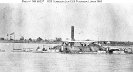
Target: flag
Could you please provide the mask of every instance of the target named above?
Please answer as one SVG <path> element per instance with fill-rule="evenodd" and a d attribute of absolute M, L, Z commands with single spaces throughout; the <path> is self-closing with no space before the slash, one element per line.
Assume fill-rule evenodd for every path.
<path fill-rule="evenodd" d="M 14 32 L 10 34 L 11 35 L 15 34 L 14 33 Z"/>

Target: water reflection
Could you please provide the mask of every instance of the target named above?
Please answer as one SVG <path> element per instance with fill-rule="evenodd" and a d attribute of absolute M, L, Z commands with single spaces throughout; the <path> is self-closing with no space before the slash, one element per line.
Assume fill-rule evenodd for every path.
<path fill-rule="evenodd" d="M 15 52 L 17 53 L 0 53 L 1 56 L 0 61 L 0 70 L 3 72 L 9 71 L 12 72 L 56 72 L 54 71 L 61 72 L 131 72 L 133 69 L 133 65 L 132 67 L 133 62 L 133 60 L 132 62 L 133 56 L 131 55 L 106 55 L 88 54 L 81 54 L 83 55 L 77 54 L 72 55 L 70 54 L 64 54 L 48 53 L 42 54 L 44 53 L 19 53 Z"/>
<path fill-rule="evenodd" d="M 100 54 L 69 54 L 51 53 L 37 53 L 19 52 L 11 52 L 12 48 L 11 49 L 10 45 L 0 45 L 1 48 L 6 49 L 6 52 L 0 52 L 0 72 L 132 72 L 133 70 L 133 55 L 131 54 L 120 55 Z M 18 47 L 24 47 L 27 45 L 19 45 L 18 43 Z"/>
<path fill-rule="evenodd" d="M 133 60 L 132 56 L 133 58 L 133 55 L 110 55 L 110 58 L 109 56 L 107 60 L 109 64 L 108 65 L 108 70 L 111 72 L 115 72 L 113 71 L 118 72 L 132 72 L 133 70 L 133 65 L 132 67 L 133 61 L 132 62 L 131 57 Z"/>

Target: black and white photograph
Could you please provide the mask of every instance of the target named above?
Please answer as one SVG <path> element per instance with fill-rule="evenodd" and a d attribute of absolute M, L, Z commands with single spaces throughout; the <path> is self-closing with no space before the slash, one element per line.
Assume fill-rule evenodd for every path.
<path fill-rule="evenodd" d="M 21 3 L 0 3 L 0 72 L 133 72 L 133 3 L 101 3 L 102 0 L 98 0 L 99 2 L 92 1 L 92 3 L 89 3 L 88 0 L 75 2 L 75 0 L 71 0 L 72 2 L 66 0 L 64 1 L 56 1 L 52 2 L 52 0 L 48 0 L 48 3 L 41 3 L 45 0 L 39 0 L 35 3 L 28 2 L 24 1 Z"/>

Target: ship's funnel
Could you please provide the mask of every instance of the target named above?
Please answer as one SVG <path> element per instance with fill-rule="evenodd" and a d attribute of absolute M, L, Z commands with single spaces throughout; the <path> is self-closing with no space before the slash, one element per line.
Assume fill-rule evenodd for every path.
<path fill-rule="evenodd" d="M 71 39 L 73 42 L 74 38 L 74 26 L 71 26 Z"/>

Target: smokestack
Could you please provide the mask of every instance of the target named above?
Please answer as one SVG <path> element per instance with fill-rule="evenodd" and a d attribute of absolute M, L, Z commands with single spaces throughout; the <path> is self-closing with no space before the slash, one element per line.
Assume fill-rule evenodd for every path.
<path fill-rule="evenodd" d="M 71 26 L 71 39 L 73 42 L 74 38 L 74 26 Z"/>

